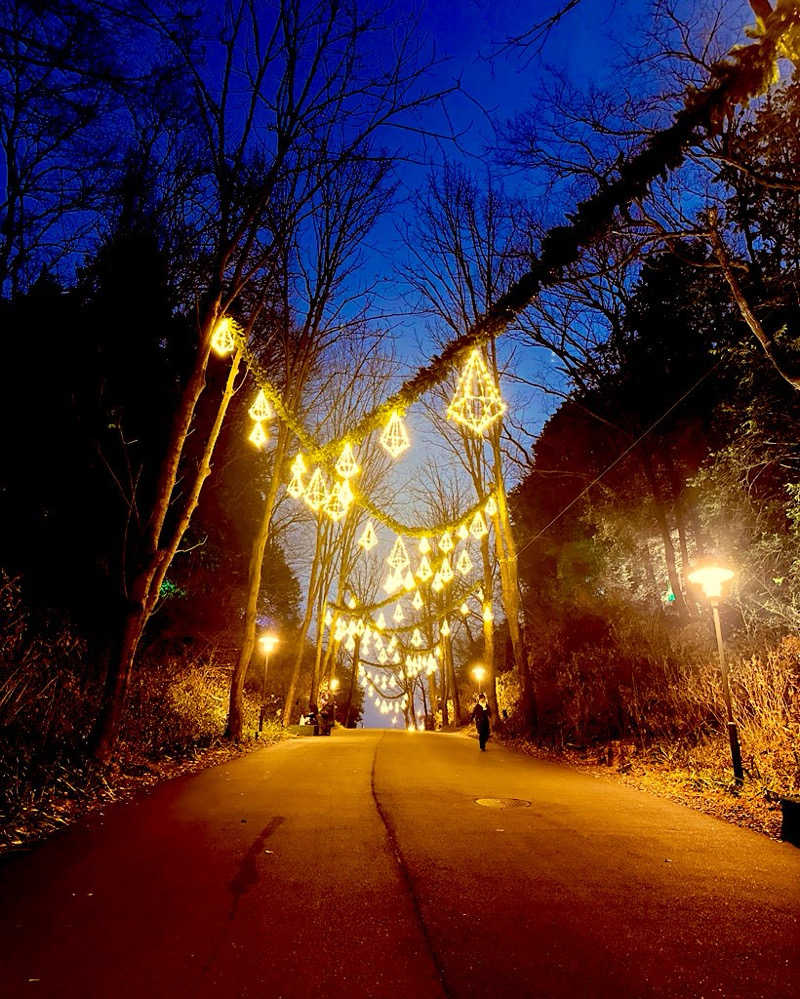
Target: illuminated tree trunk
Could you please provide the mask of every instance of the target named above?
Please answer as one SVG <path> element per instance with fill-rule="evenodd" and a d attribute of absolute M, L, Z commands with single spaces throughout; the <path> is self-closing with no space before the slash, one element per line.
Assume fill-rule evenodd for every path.
<path fill-rule="evenodd" d="M 316 591 L 320 557 L 322 532 L 317 530 L 315 551 L 311 569 L 306 607 L 300 633 L 291 677 L 285 700 L 283 714 L 283 726 L 288 725 L 292 716 L 300 671 L 305 649 L 305 643 L 314 609 L 314 595 Z"/>
<path fill-rule="evenodd" d="M 645 450 L 640 450 L 640 459 L 651 493 L 656 520 L 661 534 L 665 557 L 665 562 L 670 585 L 675 598 L 675 605 L 680 614 L 687 615 L 687 609 L 677 568 L 675 553 L 670 530 L 667 522 L 665 506 L 661 489 L 649 454 Z"/>
<path fill-rule="evenodd" d="M 496 692 L 495 677 L 494 619 L 487 620 L 485 615 L 482 615 L 483 627 L 484 663 L 488 676 L 486 687 L 486 691 L 493 719 L 498 719 L 498 709 Z M 488 534 L 481 539 L 481 550 L 483 566 L 483 581 L 484 603 L 490 605 L 493 588 Z"/>
<path fill-rule="evenodd" d="M 360 646 L 361 636 L 356 635 L 354 639 L 355 646 L 352 655 L 351 664 L 352 668 L 351 673 L 351 678 L 349 686 L 344 719 L 345 727 L 351 727 L 350 722 L 354 690 L 359 667 L 360 653 Z"/>
<path fill-rule="evenodd" d="M 241 650 L 231 679 L 226 737 L 236 741 L 241 740 L 243 724 L 243 690 L 247 672 L 255 646 L 258 604 L 262 579 L 264 555 L 269 536 L 270 527 L 288 444 L 289 432 L 285 425 L 280 423 L 273 458 L 272 471 L 260 525 L 252 547 L 248 569 L 248 589 Z"/>
<path fill-rule="evenodd" d="M 447 648 L 447 664 L 449 679 L 449 687 L 452 692 L 452 696 L 454 712 L 454 720 L 455 724 L 461 724 L 462 720 L 462 714 L 459 689 L 456 679 L 452 646 L 452 642 L 448 637 Z"/>
<path fill-rule="evenodd" d="M 114 754 L 136 652 L 149 617 L 157 601 L 161 583 L 177 548 L 177 543 L 161 549 L 161 538 L 177 479 L 180 462 L 199 399 L 205 387 L 211 335 L 219 312 L 219 297 L 208 310 L 203 324 L 194 366 L 181 395 L 180 402 L 174 417 L 166 453 L 161 463 L 153 505 L 148 521 L 144 547 L 139 569 L 128 589 L 128 603 L 121 622 L 119 642 L 114 654 L 110 657 L 101 706 L 92 738 L 94 758 L 106 764 Z M 187 526 L 195 509 L 206 474 L 201 465 L 196 474 L 181 519 Z M 230 397 L 224 397 L 220 406 L 222 419 Z M 180 542 L 181 535 L 176 531 L 171 539 Z"/>

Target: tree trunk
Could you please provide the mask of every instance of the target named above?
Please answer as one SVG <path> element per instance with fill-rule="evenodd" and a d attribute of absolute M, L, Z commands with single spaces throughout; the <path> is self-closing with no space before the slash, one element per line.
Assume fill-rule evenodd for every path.
<path fill-rule="evenodd" d="M 488 620 L 483 616 L 484 663 L 488 674 L 486 691 L 492 716 L 497 719 L 499 714 L 498 710 L 495 681 L 494 628 L 494 620 Z M 490 602 L 493 588 L 492 583 L 491 565 L 489 555 L 489 540 L 487 535 L 481 539 L 481 550 L 483 566 L 483 579 L 484 603 Z"/>
<path fill-rule="evenodd" d="M 456 680 L 451 638 L 448 636 L 447 647 L 447 664 L 449 679 L 449 686 L 452 694 L 454 713 L 454 721 L 456 725 L 461 724 L 462 720 L 462 713 L 458 685 Z"/>
<path fill-rule="evenodd" d="M 170 546 L 172 555 L 160 550 L 160 540 L 176 481 L 183 450 L 199 399 L 206 385 L 206 372 L 210 350 L 210 338 L 218 315 L 219 299 L 213 302 L 205 318 L 192 371 L 184 388 L 174 417 L 168 446 L 161 464 L 139 569 L 129 589 L 130 597 L 128 609 L 123 618 L 116 654 L 110 659 L 102 703 L 92 737 L 93 755 L 100 763 L 108 763 L 114 754 L 136 652 L 149 616 L 157 601 L 158 591 L 154 592 L 154 581 L 163 579 L 178 545 Z M 197 499 L 193 506 L 185 505 L 183 518 L 187 524 L 196 506 Z M 195 493 L 198 497 L 205 475 Z"/>
<path fill-rule="evenodd" d="M 688 613 L 676 564 L 675 552 L 666 516 L 665 506 L 660 486 L 649 453 L 641 448 L 639 454 L 646 478 L 650 487 L 656 519 L 662 538 L 664 549 L 666 566 L 670 585 L 675 596 L 675 605 L 680 614 L 684 616 Z"/>
<path fill-rule="evenodd" d="M 272 471 L 260 525 L 252 547 L 248 569 L 248 590 L 241 651 L 231 678 L 228 717 L 225 736 L 237 742 L 242 738 L 243 718 L 243 690 L 247 672 L 255 645 L 258 602 L 261 586 L 264 556 L 267 543 L 283 465 L 288 445 L 289 432 L 285 425 L 280 423 L 273 459 Z"/>
<path fill-rule="evenodd" d="M 322 531 L 317 531 L 315 551 L 311 569 L 306 607 L 300 634 L 298 638 L 298 646 L 283 711 L 283 726 L 288 725 L 292 716 L 300 671 L 303 659 L 305 642 L 313 612 L 319 565 Z"/>
<path fill-rule="evenodd" d="M 344 723 L 347 728 L 351 727 L 350 722 L 354 690 L 359 666 L 360 654 L 360 643 L 361 637 L 356 635 L 354 640 L 355 644 L 351 662 L 352 666 L 351 679 L 348 692 Z"/>

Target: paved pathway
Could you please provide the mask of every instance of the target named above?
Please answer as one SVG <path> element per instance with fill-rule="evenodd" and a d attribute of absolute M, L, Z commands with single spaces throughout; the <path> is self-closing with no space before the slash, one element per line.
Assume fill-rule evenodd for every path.
<path fill-rule="evenodd" d="M 369 731 L 339 732 L 330 739 L 298 739 L 164 786 L 135 803 L 112 807 L 25 855 L 0 864 L 0 995 L 16 997 L 302 997 L 359 996 L 713 997 L 800 996 L 800 851 L 623 786 L 513 754 L 491 744 L 483 755 L 475 742 L 456 735 Z M 479 806 L 476 798 L 517 798 L 531 806 L 500 809 Z"/>

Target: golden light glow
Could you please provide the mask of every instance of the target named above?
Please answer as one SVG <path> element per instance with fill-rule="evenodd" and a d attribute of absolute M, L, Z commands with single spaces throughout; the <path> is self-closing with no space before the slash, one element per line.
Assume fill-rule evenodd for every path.
<path fill-rule="evenodd" d="M 392 550 L 386 560 L 388 564 L 398 572 L 408 566 L 410 561 L 405 545 L 401 537 L 398 535 L 394 543 Z"/>
<path fill-rule="evenodd" d="M 260 389 L 255 399 L 248 412 L 251 419 L 257 422 L 269 420 L 274 416 L 272 408 L 262 388 Z"/>
<path fill-rule="evenodd" d="M 417 577 L 423 582 L 426 582 L 431 579 L 433 575 L 433 571 L 428 558 L 427 555 L 423 555 L 416 573 Z"/>
<path fill-rule="evenodd" d="M 457 535 L 460 540 L 465 541 L 469 536 L 469 531 L 466 524 L 463 523 L 459 525 L 457 531 Z"/>
<path fill-rule="evenodd" d="M 473 570 L 473 564 L 466 546 L 461 552 L 456 563 L 456 570 L 463 576 L 467 576 Z"/>
<path fill-rule="evenodd" d="M 220 356 L 226 356 L 234 350 L 236 343 L 235 332 L 238 328 L 234 321 L 228 316 L 223 316 L 217 322 L 210 340 L 210 344 L 213 350 Z"/>
<path fill-rule="evenodd" d="M 469 613 L 469 606 L 465 600 L 460 606 L 460 611 L 463 616 L 467 616 Z"/>
<path fill-rule="evenodd" d="M 448 620 L 446 618 L 442 620 L 440 628 L 440 634 L 446 637 L 450 634 L 450 628 Z"/>
<path fill-rule="evenodd" d="M 331 626 L 333 622 L 333 617 L 332 613 L 329 608 L 326 612 L 324 619 L 324 622 L 327 627 Z"/>
<path fill-rule="evenodd" d="M 367 525 L 358 540 L 357 544 L 366 552 L 370 551 L 378 542 L 378 540 L 372 521 L 368 521 Z"/>
<path fill-rule="evenodd" d="M 388 657 L 385 649 L 381 648 L 378 654 L 378 659 L 379 663 L 384 664 L 387 662 Z"/>
<path fill-rule="evenodd" d="M 397 459 L 410 445 L 408 434 L 399 411 L 393 410 L 380 439 L 380 443 L 393 459 Z"/>
<path fill-rule="evenodd" d="M 688 574 L 688 579 L 691 583 L 699 585 L 707 598 L 716 598 L 721 596 L 723 585 L 731 580 L 735 574 L 731 569 L 718 566 L 704 566 L 696 569 Z"/>
<path fill-rule="evenodd" d="M 478 541 L 488 533 L 488 528 L 485 520 L 480 510 L 478 510 L 475 514 L 470 524 L 469 530 L 471 535 Z"/>
<path fill-rule="evenodd" d="M 332 677 L 330 681 L 330 689 L 335 693 L 339 689 L 340 683 L 339 679 L 336 677 Z"/>
<path fill-rule="evenodd" d="M 355 634 L 360 637 L 364 635 L 366 627 L 363 619 L 359 619 L 355 625 Z"/>
<path fill-rule="evenodd" d="M 388 595 L 394 594 L 402 585 L 402 580 L 396 571 L 390 571 L 387 575 L 383 585 L 384 592 Z"/>
<path fill-rule="evenodd" d="M 439 540 L 438 546 L 441 551 L 446 554 L 450 552 L 454 547 L 454 543 L 450 531 L 446 530 Z"/>
<path fill-rule="evenodd" d="M 420 555 L 427 555 L 432 551 L 430 541 L 428 537 L 423 537 L 419 543 L 418 550 Z"/>
<path fill-rule="evenodd" d="M 381 630 L 386 630 L 386 618 L 382 610 L 378 615 L 376 622 L 376 626 Z"/>
<path fill-rule="evenodd" d="M 332 521 L 337 522 L 343 518 L 347 513 L 353 501 L 353 495 L 347 480 L 343 480 L 340 482 L 336 483 L 330 493 L 325 507 L 325 511 Z"/>
<path fill-rule="evenodd" d="M 442 561 L 439 571 L 439 577 L 443 583 L 447 584 L 453 579 L 454 575 L 448 556 L 445 556 Z"/>
<path fill-rule="evenodd" d="M 485 512 L 487 516 L 492 517 L 496 516 L 497 510 L 497 504 L 494 496 L 490 496 L 490 497 L 485 506 Z"/>
<path fill-rule="evenodd" d="M 403 583 L 404 589 L 408 592 L 410 592 L 416 588 L 416 582 L 413 575 L 408 568 L 403 578 Z"/>
<path fill-rule="evenodd" d="M 393 616 L 393 619 L 396 624 L 401 624 L 404 619 L 404 614 L 401 603 L 397 602 Z"/>
<path fill-rule="evenodd" d="M 418 589 L 412 602 L 412 606 L 417 610 L 421 610 L 423 606 L 423 600 L 421 594 Z"/>
<path fill-rule="evenodd" d="M 431 585 L 434 592 L 439 593 L 444 588 L 444 584 L 439 573 L 437 572 L 434 577 L 433 581 Z"/>
<path fill-rule="evenodd" d="M 483 609 L 483 620 L 488 623 L 492 622 L 494 619 L 492 608 L 490 603 L 485 603 Z"/>
<path fill-rule="evenodd" d="M 454 396 L 447 410 L 448 418 L 464 426 L 476 435 L 483 434 L 496 420 L 500 418 L 507 408 L 479 350 L 475 348 L 470 355 L 460 375 Z"/>
<path fill-rule="evenodd" d="M 477 665 L 471 670 L 471 674 L 478 684 L 481 684 L 486 677 L 487 671 L 483 666 Z"/>
<path fill-rule="evenodd" d="M 326 483 L 321 469 L 318 467 L 314 470 L 304 495 L 305 502 L 315 512 L 319 511 L 326 502 L 328 497 L 328 492 Z"/>
<path fill-rule="evenodd" d="M 344 446 L 335 467 L 337 472 L 342 479 L 349 479 L 357 474 L 361 470 L 355 459 L 351 444 L 348 441 Z"/>
<path fill-rule="evenodd" d="M 422 636 L 419 628 L 415 628 L 412 634 L 411 643 L 414 647 L 419 648 L 423 643 Z"/>
<path fill-rule="evenodd" d="M 357 606 L 357 602 L 354 596 L 351 595 L 347 601 L 348 607 L 351 609 L 355 609 Z"/>
<path fill-rule="evenodd" d="M 255 423 L 249 436 L 249 440 L 257 447 L 261 448 L 265 446 L 269 439 L 267 432 L 266 432 L 262 423 L 259 422 Z"/>
<path fill-rule="evenodd" d="M 262 649 L 267 655 L 271 653 L 277 645 L 279 640 L 277 636 L 272 633 L 265 633 L 260 636 L 259 641 Z"/>

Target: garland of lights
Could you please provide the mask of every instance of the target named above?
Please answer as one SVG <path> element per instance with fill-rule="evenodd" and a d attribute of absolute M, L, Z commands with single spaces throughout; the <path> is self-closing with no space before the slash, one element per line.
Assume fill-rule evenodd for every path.
<path fill-rule="evenodd" d="M 354 489 L 354 502 L 364 509 L 372 518 L 400 536 L 411 537 L 420 539 L 443 534 L 449 531 L 455 533 L 462 524 L 472 519 L 477 512 L 481 511 L 494 496 L 495 487 L 493 483 L 477 501 L 457 518 L 451 521 L 429 526 L 411 526 L 403 524 L 396 520 L 390 515 L 382 511 L 358 491 Z"/>
<path fill-rule="evenodd" d="M 551 228 L 542 239 L 539 257 L 534 259 L 531 268 L 500 297 L 464 334 L 450 341 L 426 366 L 420 368 L 400 389 L 357 422 L 345 436 L 320 446 L 285 407 L 278 393 L 261 373 L 250 349 L 239 339 L 239 345 L 257 384 L 271 403 L 278 417 L 290 428 L 312 460 L 331 465 L 345 443 L 358 444 L 374 431 L 387 427 L 396 412 L 402 414 L 414 402 L 443 381 L 454 363 L 466 352 L 503 333 L 513 320 L 543 288 L 557 284 L 566 268 L 577 261 L 581 251 L 606 232 L 619 208 L 646 197 L 654 181 L 683 164 L 688 149 L 721 131 L 724 121 L 739 107 L 766 92 L 778 73 L 778 58 L 797 59 L 800 10 L 792 0 L 778 0 L 775 9 L 762 19 L 751 34 L 755 39 L 750 45 L 738 45 L 710 69 L 710 79 L 704 88 L 686 91 L 684 106 L 674 114 L 671 125 L 649 137 L 641 151 L 620 164 L 617 178 L 577 205 L 568 224 Z M 231 337 L 227 351 L 232 350 L 235 342 Z"/>

